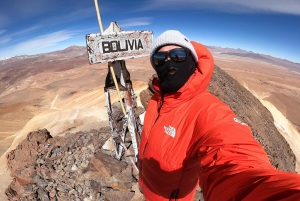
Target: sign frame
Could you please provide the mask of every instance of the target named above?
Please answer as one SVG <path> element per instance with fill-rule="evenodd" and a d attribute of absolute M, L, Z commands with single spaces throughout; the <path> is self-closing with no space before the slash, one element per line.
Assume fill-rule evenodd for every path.
<path fill-rule="evenodd" d="M 149 56 L 152 47 L 153 37 L 153 31 L 121 31 L 119 32 L 115 32 L 107 34 L 87 34 L 86 37 L 87 50 L 90 64 L 115 61 L 116 60 L 122 60 L 142 57 Z"/>

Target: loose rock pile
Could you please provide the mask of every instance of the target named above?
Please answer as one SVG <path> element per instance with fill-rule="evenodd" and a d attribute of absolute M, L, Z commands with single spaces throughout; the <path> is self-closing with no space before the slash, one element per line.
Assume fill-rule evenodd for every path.
<path fill-rule="evenodd" d="M 77 201 L 81 200 L 88 201 L 97 200 L 101 201 L 116 200 L 144 200 L 138 189 L 136 174 L 133 169 L 131 163 L 127 161 L 126 156 L 121 162 L 110 156 L 114 153 L 101 149 L 105 142 L 109 139 L 110 135 L 106 127 L 105 131 L 93 131 L 86 133 L 81 132 L 73 134 L 68 134 L 64 137 L 58 137 L 52 138 L 49 132 L 45 129 L 29 133 L 26 139 L 19 144 L 17 148 L 9 153 L 7 157 L 8 161 L 8 165 L 11 171 L 11 176 L 15 178 L 6 191 L 9 200 L 42 200 L 46 201 L 65 200 L 72 200 Z"/>

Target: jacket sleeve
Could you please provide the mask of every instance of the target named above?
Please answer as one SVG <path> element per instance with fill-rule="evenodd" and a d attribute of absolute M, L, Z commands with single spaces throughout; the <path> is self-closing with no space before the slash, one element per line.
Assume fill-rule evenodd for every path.
<path fill-rule="evenodd" d="M 200 162 L 200 184 L 205 200 L 269 200 L 300 200 L 300 175 L 294 173 L 290 173 L 277 170 L 270 164 L 268 157 L 262 146 L 255 140 L 251 133 L 250 127 L 243 123 L 237 120 L 234 114 L 225 104 L 213 102 L 203 110 L 197 124 L 206 126 L 199 127 L 197 132 L 204 133 L 198 141 L 198 150 L 197 154 Z"/>

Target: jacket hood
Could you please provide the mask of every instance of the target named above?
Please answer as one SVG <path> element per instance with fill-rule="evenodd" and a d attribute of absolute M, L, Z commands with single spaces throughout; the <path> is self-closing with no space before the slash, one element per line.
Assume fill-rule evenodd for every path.
<path fill-rule="evenodd" d="M 189 79 L 184 85 L 184 86 L 174 93 L 168 93 L 164 94 L 164 104 L 161 113 L 166 112 L 184 102 L 194 97 L 198 94 L 206 90 L 210 82 L 213 71 L 214 65 L 214 61 L 212 55 L 207 48 L 203 45 L 199 43 L 193 41 L 191 42 L 196 52 L 198 57 L 198 61 L 196 69 Z M 154 88 L 158 93 L 162 93 L 159 84 L 159 80 L 153 79 L 152 84 Z"/>

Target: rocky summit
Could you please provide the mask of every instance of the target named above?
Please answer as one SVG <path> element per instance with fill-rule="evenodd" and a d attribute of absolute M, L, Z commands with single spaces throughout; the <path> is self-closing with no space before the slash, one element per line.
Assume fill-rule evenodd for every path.
<path fill-rule="evenodd" d="M 127 138 L 129 152 L 124 155 L 121 160 L 115 159 L 113 150 L 107 148 L 107 143 L 111 142 L 109 126 L 98 130 L 94 130 L 87 132 L 68 133 L 63 136 L 52 137 L 50 133 L 45 129 L 35 131 L 28 134 L 26 139 L 21 142 L 16 149 L 11 151 L 7 156 L 8 166 L 14 179 L 5 192 L 7 196 L 8 200 L 37 200 L 52 201 L 57 200 L 92 201 L 96 200 L 107 201 L 114 201 L 118 200 L 123 201 L 131 200 L 136 201 L 144 199 L 138 187 L 138 174 L 131 160 L 132 154 L 130 154 L 130 138 Z M 277 130 L 270 112 L 249 92 L 230 76 L 216 66 L 214 72 L 209 88 L 209 91 L 215 95 L 229 106 L 236 113 L 238 120 L 251 126 L 253 135 L 264 147 L 273 166 L 280 170 L 294 172 L 295 170 L 295 156 L 287 143 Z M 145 109 L 153 91 L 151 84 L 151 78 L 149 82 L 149 88 L 140 93 L 141 101 Z M 196 194 L 195 200 L 204 200 L 199 188 Z"/>
<path fill-rule="evenodd" d="M 42 200 L 46 201 L 61 200 L 72 200 L 77 201 L 82 200 L 86 201 L 93 200 L 141 200 L 142 196 L 139 192 L 137 184 L 137 174 L 130 161 L 125 157 L 120 161 L 112 157 L 113 152 L 102 149 L 102 147 L 109 138 L 110 134 L 108 128 L 104 128 L 99 131 L 94 130 L 90 132 L 69 134 L 63 137 L 56 137 L 52 138 L 50 133 L 46 129 L 30 132 L 25 140 L 20 143 L 16 149 L 10 152 L 7 156 L 9 168 L 14 179 L 5 192 L 9 200 Z"/>

